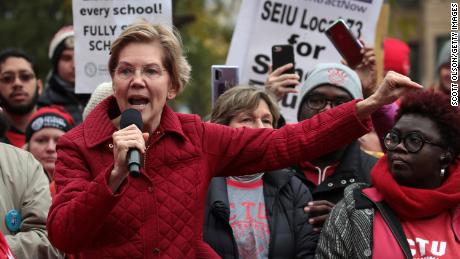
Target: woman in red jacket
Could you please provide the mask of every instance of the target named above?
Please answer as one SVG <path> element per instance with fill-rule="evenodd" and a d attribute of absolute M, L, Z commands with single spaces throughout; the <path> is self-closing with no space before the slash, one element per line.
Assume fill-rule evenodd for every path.
<path fill-rule="evenodd" d="M 389 74 L 377 92 L 368 99 L 350 102 L 298 124 L 286 126 L 279 130 L 265 129 L 233 128 L 201 121 L 198 116 L 174 113 L 166 104 L 182 91 L 189 80 L 190 66 L 183 55 L 179 37 L 169 27 L 141 22 L 128 27 L 112 44 L 109 65 L 115 95 L 104 100 L 89 114 L 84 122 L 60 138 L 58 145 L 58 158 L 55 170 L 55 178 L 57 193 L 49 212 L 48 223 L 49 238 L 56 247 L 68 253 L 79 253 L 84 258 L 188 258 L 217 256 L 202 240 L 203 212 L 208 183 L 213 176 L 242 175 L 259 171 L 268 171 L 286 167 L 306 159 L 312 159 L 344 145 L 368 131 L 368 115 L 384 104 L 390 103 L 407 91 L 421 87 L 406 77 L 393 73 Z M 129 148 L 139 149 L 144 160 L 139 178 L 128 177 L 126 158 Z M 140 110 L 144 127 L 140 129 L 133 125 L 120 129 L 120 113 L 129 108 Z"/>

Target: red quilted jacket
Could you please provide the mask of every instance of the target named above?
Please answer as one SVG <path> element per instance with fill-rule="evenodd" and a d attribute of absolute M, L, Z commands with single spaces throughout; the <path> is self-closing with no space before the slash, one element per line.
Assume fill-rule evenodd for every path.
<path fill-rule="evenodd" d="M 55 179 L 57 194 L 50 209 L 47 226 L 50 240 L 58 248 L 67 253 L 79 253 L 84 258 L 203 258 L 217 256 L 214 252 L 202 239 L 204 202 L 211 177 L 230 175 L 236 172 L 242 174 L 280 169 L 301 161 L 313 159 L 350 142 L 366 132 L 370 124 L 368 119 L 362 125 L 355 113 L 355 102 L 345 104 L 297 125 L 288 125 L 278 130 L 266 129 L 232 128 L 220 125 L 202 122 L 198 116 L 178 114 L 165 106 L 159 128 L 151 135 L 148 141 L 143 170 L 139 178 L 128 177 L 117 194 L 113 194 L 107 185 L 108 177 L 113 167 L 112 134 L 116 129 L 110 120 L 120 114 L 114 98 L 109 97 L 96 107 L 83 123 L 60 138 L 58 146 L 58 158 L 55 170 Z"/>

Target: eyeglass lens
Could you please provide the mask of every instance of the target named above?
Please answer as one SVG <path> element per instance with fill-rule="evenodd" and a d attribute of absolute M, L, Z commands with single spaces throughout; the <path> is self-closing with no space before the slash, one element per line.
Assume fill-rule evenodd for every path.
<path fill-rule="evenodd" d="M 342 98 L 338 98 L 330 99 L 325 96 L 321 95 L 311 95 L 306 97 L 307 106 L 312 109 L 316 109 L 318 110 L 323 109 L 328 103 L 332 106 L 330 107 L 335 107 L 339 105 L 347 102 L 351 100 Z"/>
<path fill-rule="evenodd" d="M 391 151 L 395 149 L 397 145 L 401 143 L 401 139 L 402 140 L 405 148 L 410 152 L 417 152 L 423 147 L 424 143 L 423 137 L 419 134 L 415 132 L 408 133 L 402 139 L 400 135 L 394 132 L 389 132 L 386 136 L 384 140 L 385 147 L 389 150 Z"/>
<path fill-rule="evenodd" d="M 0 82 L 4 83 L 5 84 L 9 84 L 13 83 L 16 79 L 16 77 L 18 77 L 20 81 L 24 83 L 28 82 L 34 78 L 35 76 L 34 74 L 30 73 L 21 73 L 17 75 L 15 74 L 7 74 L 0 77 Z"/>

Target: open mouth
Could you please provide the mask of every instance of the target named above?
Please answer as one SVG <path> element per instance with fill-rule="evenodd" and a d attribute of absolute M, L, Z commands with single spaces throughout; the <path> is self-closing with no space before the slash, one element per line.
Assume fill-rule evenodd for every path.
<path fill-rule="evenodd" d="M 144 97 L 130 97 L 132 98 L 128 98 L 128 103 L 135 108 L 143 108 L 149 103 L 149 99 Z"/>

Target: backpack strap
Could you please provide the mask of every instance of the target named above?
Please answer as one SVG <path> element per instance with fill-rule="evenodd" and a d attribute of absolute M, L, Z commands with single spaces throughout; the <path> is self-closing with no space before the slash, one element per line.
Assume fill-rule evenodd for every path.
<path fill-rule="evenodd" d="M 399 219 L 390 208 L 385 201 L 378 202 L 374 202 L 363 193 L 361 188 L 353 190 L 353 194 L 355 202 L 355 208 L 357 209 L 376 208 L 381 214 L 386 223 L 392 232 L 397 241 L 401 248 L 406 259 L 411 259 L 413 258 L 405 235 Z"/>

